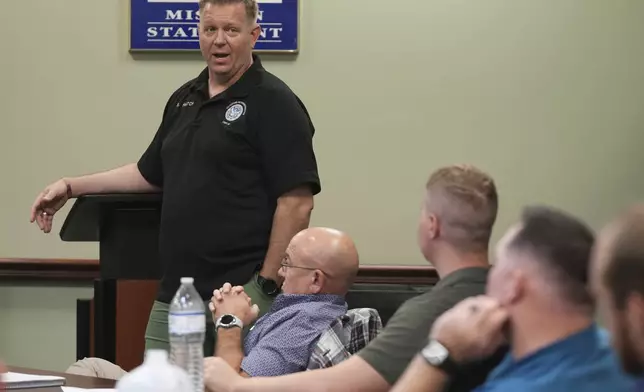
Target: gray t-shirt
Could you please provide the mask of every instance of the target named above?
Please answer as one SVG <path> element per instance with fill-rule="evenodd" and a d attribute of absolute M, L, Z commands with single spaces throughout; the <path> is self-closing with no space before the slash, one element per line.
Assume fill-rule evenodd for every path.
<path fill-rule="evenodd" d="M 485 294 L 486 281 L 489 268 L 471 267 L 458 270 L 444 277 L 430 290 L 405 302 L 390 319 L 382 333 L 371 343 L 357 354 L 368 363 L 391 385 L 395 384 L 416 354 L 428 343 L 428 335 L 434 321 L 443 313 L 465 298 Z M 445 389 L 451 391 L 469 391 L 484 381 L 488 374 L 502 358 L 503 351 L 486 361 L 474 363 L 462 368 L 461 374 L 453 378 L 450 386 Z"/>

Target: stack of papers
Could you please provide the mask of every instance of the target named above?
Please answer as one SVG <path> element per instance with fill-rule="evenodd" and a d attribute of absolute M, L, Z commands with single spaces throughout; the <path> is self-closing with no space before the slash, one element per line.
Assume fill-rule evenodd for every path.
<path fill-rule="evenodd" d="M 48 376 L 27 374 L 10 372 L 1 375 L 4 383 L 7 389 L 29 388 L 50 387 L 61 386 L 65 384 L 65 378 L 57 376 Z"/>

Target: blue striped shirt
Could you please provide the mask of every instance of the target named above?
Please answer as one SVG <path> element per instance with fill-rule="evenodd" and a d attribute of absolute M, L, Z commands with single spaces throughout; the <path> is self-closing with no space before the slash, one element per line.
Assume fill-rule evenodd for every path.
<path fill-rule="evenodd" d="M 269 312 L 259 319 L 247 336 L 244 342 L 244 351 L 245 357 L 242 362 L 241 369 L 252 377 L 267 376 L 277 376 L 302 371 L 306 369 L 314 346 L 323 331 L 330 326 L 333 321 L 347 312 L 347 305 L 343 296 L 324 294 L 305 295 L 297 294 L 280 294 L 274 301 Z"/>

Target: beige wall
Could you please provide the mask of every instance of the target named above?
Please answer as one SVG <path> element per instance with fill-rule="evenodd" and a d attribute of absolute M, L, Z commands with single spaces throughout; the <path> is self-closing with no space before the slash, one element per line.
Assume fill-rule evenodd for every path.
<path fill-rule="evenodd" d="M 316 146 L 324 189 L 317 202 L 313 223 L 342 227 L 357 238 L 365 263 L 422 264 L 415 246 L 415 225 L 423 184 L 429 172 L 443 163 L 470 161 L 490 171 L 498 180 L 503 204 L 497 232 L 515 218 L 521 205 L 540 201 L 568 208 L 598 225 L 623 204 L 644 196 L 644 183 L 638 175 L 644 163 L 640 149 L 644 142 L 644 51 L 642 46 L 644 3 L 638 0 L 529 0 L 445 1 L 405 0 L 405 8 L 384 0 L 306 0 L 302 2 L 301 55 L 293 61 L 280 57 L 266 61 L 266 67 L 287 81 L 308 105 L 317 126 Z M 181 83 L 198 73 L 203 66 L 197 54 L 129 55 L 128 50 L 128 0 L 95 2 L 90 9 L 86 0 L 6 0 L 0 19 L 2 34 L 2 130 L 0 177 L 5 179 L 0 214 L 0 256 L 92 257 L 98 254 L 95 245 L 64 244 L 55 235 L 43 236 L 27 222 L 28 208 L 40 188 L 60 176 L 92 172 L 136 160 L 153 137 L 167 96 Z"/>
<path fill-rule="evenodd" d="M 85 285 L 51 285 L 45 286 L 25 283 L 11 284 L 3 282 L 0 286 L 0 358 L 8 364 L 59 371 L 63 371 L 76 359 L 76 298 L 93 298 L 93 287 Z"/>
<path fill-rule="evenodd" d="M 445 163 L 468 161 L 488 170 L 497 179 L 501 196 L 501 210 L 495 238 L 515 219 L 522 205 L 538 202 L 558 205 L 582 216 L 596 227 L 626 203 L 644 198 L 644 155 L 640 153 L 644 142 L 644 22 L 643 0 L 404 0 L 302 0 L 301 54 L 296 58 L 271 56 L 264 65 L 286 81 L 306 101 L 317 127 L 316 144 L 324 190 L 317 200 L 313 223 L 345 229 L 356 238 L 365 264 L 423 264 L 415 246 L 415 227 L 423 185 L 430 171 Z M 0 257 L 96 257 L 95 244 L 63 244 L 55 233 L 45 237 L 27 222 L 29 205 L 44 185 L 61 176 L 97 171 L 136 160 L 152 138 L 168 95 L 179 85 L 199 72 L 203 65 L 197 54 L 130 55 L 127 50 L 128 0 L 4 0 L 0 20 L 1 61 L 0 66 L 1 105 L 0 186 Z M 3 305 L 2 316 L 27 321 L 34 315 L 20 310 L 32 303 L 40 291 L 24 290 L 25 297 Z M 27 331 L 3 328 L 0 351 L 8 349 L 7 342 L 28 337 Z M 55 306 L 60 288 L 39 301 Z M 69 326 L 60 320 L 52 329 L 68 330 Z"/>

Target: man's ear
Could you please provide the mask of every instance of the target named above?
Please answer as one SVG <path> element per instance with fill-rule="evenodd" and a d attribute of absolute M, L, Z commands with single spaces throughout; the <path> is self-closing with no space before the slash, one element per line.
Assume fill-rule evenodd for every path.
<path fill-rule="evenodd" d="M 257 41 L 260 35 L 261 31 L 261 27 L 259 24 L 255 23 L 255 25 L 253 29 L 251 31 L 252 40 L 252 44 L 253 48 L 254 48 Z"/>
<path fill-rule="evenodd" d="M 500 293 L 500 301 L 503 306 L 509 306 L 518 302 L 523 296 L 525 292 L 526 278 L 522 271 L 515 269 L 511 269 L 506 272 L 506 276 L 504 278 L 503 288 Z"/>
<path fill-rule="evenodd" d="M 440 234 L 440 222 L 438 217 L 434 214 L 430 213 L 427 217 L 428 221 L 428 234 L 431 239 L 437 239 Z"/>
<path fill-rule="evenodd" d="M 326 277 L 320 270 L 315 270 L 312 275 L 310 287 L 310 291 L 314 294 L 320 293 L 325 285 Z"/>
<path fill-rule="evenodd" d="M 641 293 L 632 292 L 626 299 L 624 315 L 626 321 L 630 330 L 638 334 L 637 336 L 643 336 L 639 334 L 644 333 L 644 297 Z"/>

